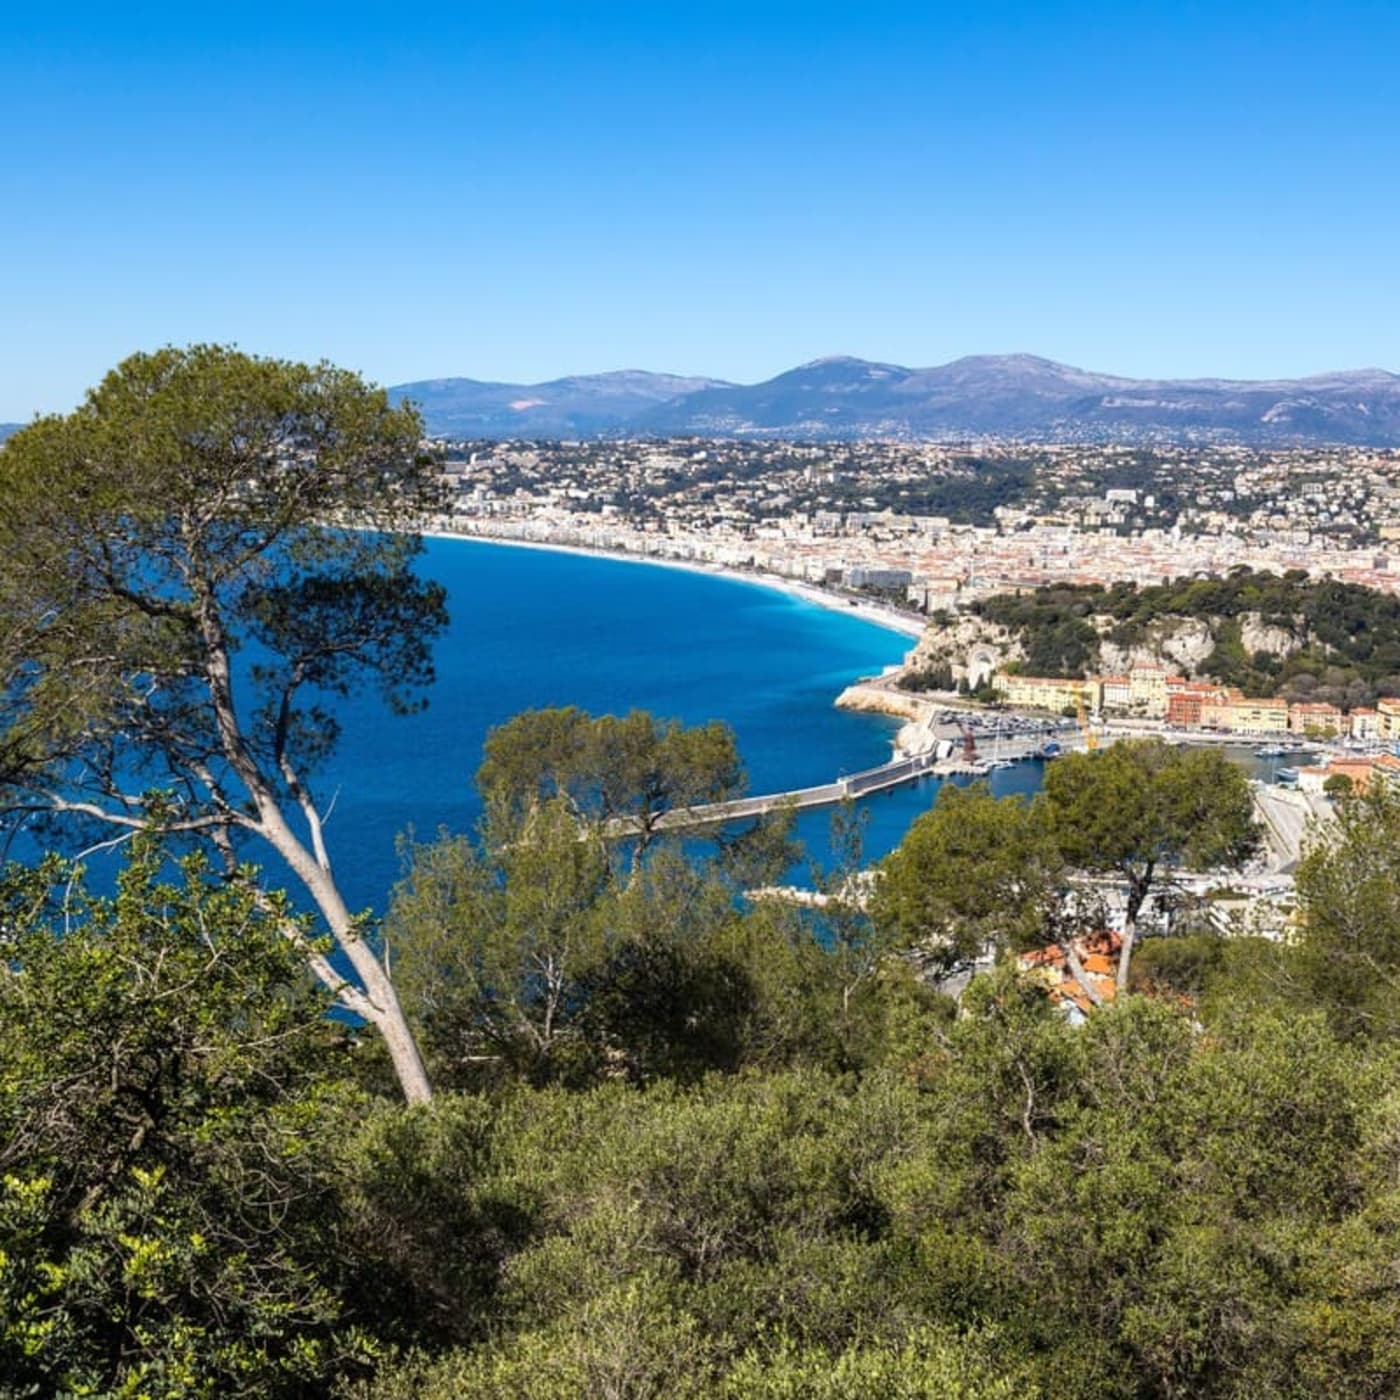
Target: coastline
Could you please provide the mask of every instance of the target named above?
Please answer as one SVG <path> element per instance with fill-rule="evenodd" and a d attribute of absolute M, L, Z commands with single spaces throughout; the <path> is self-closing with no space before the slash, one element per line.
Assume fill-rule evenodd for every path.
<path fill-rule="evenodd" d="M 768 572 L 738 569 L 722 565 L 670 558 L 662 555 L 536 540 L 524 540 L 436 525 L 421 532 L 424 537 L 456 540 L 500 547 L 541 550 L 681 570 L 744 583 L 778 592 L 819 607 L 853 617 L 914 640 L 923 635 L 924 622 L 878 603 L 852 599 L 815 585 Z"/>

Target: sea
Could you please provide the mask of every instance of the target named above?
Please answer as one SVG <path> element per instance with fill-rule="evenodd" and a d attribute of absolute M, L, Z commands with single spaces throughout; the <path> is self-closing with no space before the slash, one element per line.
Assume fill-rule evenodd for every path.
<path fill-rule="evenodd" d="M 472 831 L 482 811 L 472 782 L 489 729 L 530 708 L 573 704 L 595 714 L 643 709 L 690 724 L 720 718 L 734 729 L 753 794 L 821 784 L 888 760 L 899 721 L 835 709 L 833 701 L 845 685 L 900 661 L 913 642 L 903 634 L 746 580 L 633 561 L 464 540 L 431 539 L 418 569 L 446 587 L 452 623 L 435 648 L 436 679 L 426 711 L 396 719 L 369 693 L 337 705 L 344 732 L 336 753 L 316 782 L 320 803 L 332 808 L 326 836 L 337 877 L 352 907 L 382 912 L 394 883 L 402 876 L 401 838 Z M 937 797 L 937 778 L 864 799 L 866 858 L 873 860 L 896 847 L 911 822 Z M 829 860 L 829 812 L 801 813 L 797 830 L 811 860 Z M 1031 791 L 1040 785 L 1039 764 L 1024 764 L 992 773 L 994 792 Z M 810 875 L 806 860 L 789 874 L 798 883 Z"/>

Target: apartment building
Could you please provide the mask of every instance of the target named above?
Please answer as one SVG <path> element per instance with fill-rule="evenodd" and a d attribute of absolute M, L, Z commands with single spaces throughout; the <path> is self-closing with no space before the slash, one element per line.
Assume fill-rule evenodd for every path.
<path fill-rule="evenodd" d="M 1240 697 L 1229 700 L 1224 707 L 1224 727 L 1227 731 L 1247 735 L 1255 735 L 1285 733 L 1289 730 L 1289 706 L 1287 700 Z"/>
<path fill-rule="evenodd" d="M 1336 705 L 1320 702 L 1300 702 L 1289 706 L 1287 713 L 1287 726 L 1290 733 L 1314 738 L 1338 736 L 1350 732 L 1348 718 Z"/>
<path fill-rule="evenodd" d="M 1010 705 L 1027 708 L 1049 710 L 1058 713 L 1077 709 L 1081 703 L 1087 710 L 1097 711 L 1102 707 L 1101 688 L 1096 678 L 1083 680 L 1027 676 L 1012 673 L 998 672 L 993 680 L 993 685 Z"/>
<path fill-rule="evenodd" d="M 1377 702 L 1377 737 L 1383 741 L 1400 741 L 1400 697 L 1382 697 Z"/>

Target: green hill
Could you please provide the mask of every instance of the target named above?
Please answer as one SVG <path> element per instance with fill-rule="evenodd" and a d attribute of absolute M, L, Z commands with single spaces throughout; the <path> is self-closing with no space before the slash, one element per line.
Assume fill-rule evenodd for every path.
<path fill-rule="evenodd" d="M 973 604 L 974 613 L 1011 631 L 1025 651 L 1024 672 L 1076 678 L 1100 669 L 1106 646 L 1126 651 L 1153 647 L 1174 621 L 1191 621 L 1208 626 L 1213 646 L 1194 673 L 1257 695 L 1328 701 L 1349 707 L 1371 703 L 1380 694 L 1400 694 L 1400 597 L 1329 579 L 1314 580 L 1297 570 L 1278 575 L 1241 568 L 1222 578 L 1185 578 L 1153 587 L 1055 585 L 1022 595 L 1002 594 Z M 1248 644 L 1262 634 L 1271 638 L 1272 645 Z"/>

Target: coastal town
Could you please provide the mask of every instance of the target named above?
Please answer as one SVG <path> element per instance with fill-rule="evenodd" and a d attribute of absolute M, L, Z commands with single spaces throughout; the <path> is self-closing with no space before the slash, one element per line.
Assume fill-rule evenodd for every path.
<path fill-rule="evenodd" d="M 1300 571 L 1400 593 L 1400 450 L 1344 447 L 1264 450 L 1229 444 L 1143 447 L 983 442 L 967 445 L 873 442 L 815 444 L 678 439 L 584 443 L 438 443 L 453 492 L 453 528 L 466 534 L 611 551 L 761 572 L 812 584 L 875 592 L 920 615 L 963 606 L 979 597 L 1055 583 L 1156 583 L 1182 576 L 1227 574 L 1234 569 Z"/>
<path fill-rule="evenodd" d="M 1152 585 L 1183 577 L 1223 577 L 1241 569 L 1333 579 L 1386 593 L 1400 593 L 1400 450 L 1342 447 L 1265 450 L 1227 443 L 1191 445 L 845 442 L 802 443 L 685 438 L 633 441 L 436 443 L 453 496 L 447 531 L 464 536 L 590 550 L 755 574 L 883 610 L 884 619 L 917 636 L 930 621 L 957 618 L 990 597 L 1054 586 Z M 1345 707 L 1326 700 L 1259 696 L 1139 657 L 1121 673 L 1070 677 L 1027 674 L 1018 665 L 985 669 L 993 703 L 1026 712 L 1086 718 L 1088 726 L 1125 723 L 1257 746 L 1278 738 L 1330 747 L 1323 761 L 1298 770 L 1298 787 L 1316 793 L 1339 774 L 1357 788 L 1400 770 L 1400 697 Z M 887 686 L 873 694 L 890 713 L 909 715 L 921 706 Z"/>
<path fill-rule="evenodd" d="M 1329 778 L 1343 778 L 1349 788 L 1363 789 L 1375 778 L 1400 779 L 1400 697 L 1382 696 L 1375 704 L 1346 711 L 1330 703 L 1247 696 L 1240 689 L 1169 674 L 1164 666 L 1138 663 L 1125 675 L 1094 675 L 1081 680 L 997 672 L 992 684 L 1008 706 L 1088 717 L 1100 723 L 1110 717 L 1161 722 L 1171 732 L 1236 738 L 1244 742 L 1287 736 L 1295 745 L 1312 744 L 1318 751 L 1335 745 L 1324 761 L 1291 771 L 1301 791 L 1323 793 Z"/>

